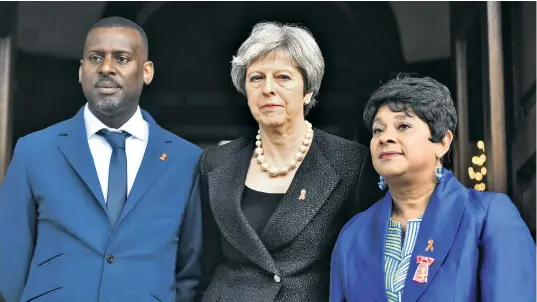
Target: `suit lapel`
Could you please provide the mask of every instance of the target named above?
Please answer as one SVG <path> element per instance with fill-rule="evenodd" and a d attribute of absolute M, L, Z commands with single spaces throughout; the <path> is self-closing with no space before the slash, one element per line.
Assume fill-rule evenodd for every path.
<path fill-rule="evenodd" d="M 431 283 L 447 255 L 452 245 L 459 227 L 468 198 L 466 189 L 459 183 L 450 171 L 444 169 L 444 178 L 442 182 L 438 184 L 430 200 L 422 220 L 417 240 L 414 249 L 408 271 L 403 292 L 403 301 L 416 301 Z M 416 261 L 417 256 L 424 256 L 434 258 L 434 263 L 429 267 L 427 283 L 417 283 L 413 278 L 418 265 Z M 434 240 L 434 250 L 426 251 L 429 240 Z"/>
<path fill-rule="evenodd" d="M 241 206 L 241 202 L 250 161 L 254 150 L 254 143 L 253 142 L 242 149 L 231 159 L 227 162 L 216 168 L 208 174 L 208 183 L 210 204 L 214 214 L 215 219 L 223 235 L 230 244 L 239 252 L 254 263 L 269 272 L 274 274 L 278 274 L 278 270 L 273 259 L 257 234 L 247 221 L 243 214 Z"/>
<path fill-rule="evenodd" d="M 385 245 L 387 231 L 389 218 L 392 210 L 392 200 L 389 191 L 378 205 L 369 215 L 366 224 L 362 229 L 356 242 L 357 255 L 364 255 L 359 258 L 364 259 L 362 263 L 357 263 L 356 272 L 362 276 L 358 279 L 364 284 L 359 287 L 368 289 L 375 299 L 374 301 L 388 301 L 385 284 L 385 271 L 384 267 Z"/>
<path fill-rule="evenodd" d="M 165 132 L 159 127 L 148 113 L 142 110 L 142 114 L 144 118 L 148 123 L 149 127 L 149 134 L 147 146 L 139 169 L 130 193 L 127 199 L 119 221 L 118 222 L 124 219 L 156 181 L 169 164 L 176 157 L 172 153 L 172 146 L 173 142 L 171 138 L 167 136 Z M 161 156 L 166 155 L 165 158 Z"/>
<path fill-rule="evenodd" d="M 105 212 L 107 212 L 107 209 L 102 191 L 98 178 L 95 166 L 88 143 L 84 119 L 84 108 L 82 108 L 73 118 L 66 122 L 66 127 L 58 134 L 59 138 L 58 147 L 69 163 L 88 187 Z"/>
<path fill-rule="evenodd" d="M 286 193 L 275 211 L 267 223 L 261 234 L 262 239 L 269 251 L 276 249 L 288 243 L 298 235 L 316 214 L 328 198 L 339 181 L 339 176 L 334 170 L 320 148 L 318 142 L 317 135 L 302 163 L 299 167 Z M 301 191 L 305 189 L 305 199 L 300 201 Z"/>

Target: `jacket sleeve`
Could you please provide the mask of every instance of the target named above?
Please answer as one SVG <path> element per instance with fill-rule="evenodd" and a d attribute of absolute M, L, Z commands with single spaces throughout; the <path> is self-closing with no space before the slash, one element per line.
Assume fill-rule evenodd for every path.
<path fill-rule="evenodd" d="M 483 302 L 518 301 L 536 301 L 536 246 L 525 223 L 511 200 L 505 194 L 495 194 L 489 205 L 481 241 L 482 250 L 480 264 L 481 297 Z"/>
<path fill-rule="evenodd" d="M 196 176 L 185 211 L 180 231 L 180 238 L 177 255 L 176 267 L 176 301 L 194 301 L 196 290 L 201 274 L 201 266 L 202 240 L 203 236 L 201 227 L 202 223 L 200 199 L 199 176 Z"/>
<path fill-rule="evenodd" d="M 6 302 L 17 301 L 21 299 L 27 278 L 32 257 L 34 250 L 36 234 L 36 221 L 37 211 L 32 192 L 28 179 L 24 160 L 25 144 L 24 138 L 20 138 L 16 145 L 13 157 L 4 180 L 0 185 L 0 294 Z"/>

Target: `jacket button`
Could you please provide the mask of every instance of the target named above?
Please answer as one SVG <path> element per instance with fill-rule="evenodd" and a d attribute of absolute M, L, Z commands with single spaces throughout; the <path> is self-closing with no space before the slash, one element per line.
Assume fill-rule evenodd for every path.
<path fill-rule="evenodd" d="M 280 283 L 281 281 L 281 277 L 277 275 L 274 275 L 274 280 L 276 283 Z"/>
<path fill-rule="evenodd" d="M 115 259 L 113 255 L 109 255 L 106 257 L 106 261 L 110 264 L 114 263 Z"/>

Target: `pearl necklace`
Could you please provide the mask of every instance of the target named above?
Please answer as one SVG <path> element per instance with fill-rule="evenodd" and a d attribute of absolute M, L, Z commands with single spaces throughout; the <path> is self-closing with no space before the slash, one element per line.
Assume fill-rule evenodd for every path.
<path fill-rule="evenodd" d="M 269 165 L 266 161 L 262 147 L 260 132 L 258 129 L 258 133 L 256 137 L 256 143 L 257 148 L 255 149 L 256 157 L 257 161 L 261 166 L 262 171 L 269 173 L 270 176 L 275 177 L 279 175 L 285 175 L 292 169 L 296 168 L 298 162 L 303 160 L 308 147 L 311 143 L 313 137 L 313 133 L 312 124 L 305 120 L 305 122 L 307 129 L 303 142 L 295 156 L 296 160 L 291 160 L 287 166 L 278 169 L 278 168 Z"/>

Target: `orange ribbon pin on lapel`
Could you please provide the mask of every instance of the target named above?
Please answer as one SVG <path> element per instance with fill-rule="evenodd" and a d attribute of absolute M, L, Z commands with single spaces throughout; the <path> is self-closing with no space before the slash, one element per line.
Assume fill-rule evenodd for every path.
<path fill-rule="evenodd" d="M 301 200 L 305 200 L 306 191 L 307 190 L 303 189 L 302 188 L 301 193 L 298 199 Z"/>
<path fill-rule="evenodd" d="M 430 251 L 428 250 L 434 251 L 434 247 L 433 246 L 434 240 L 430 239 L 432 240 L 428 240 L 428 247 L 427 245 L 426 251 Z"/>
<path fill-rule="evenodd" d="M 160 157 L 159 159 L 162 161 L 165 161 L 167 157 L 167 156 L 164 152 Z"/>

